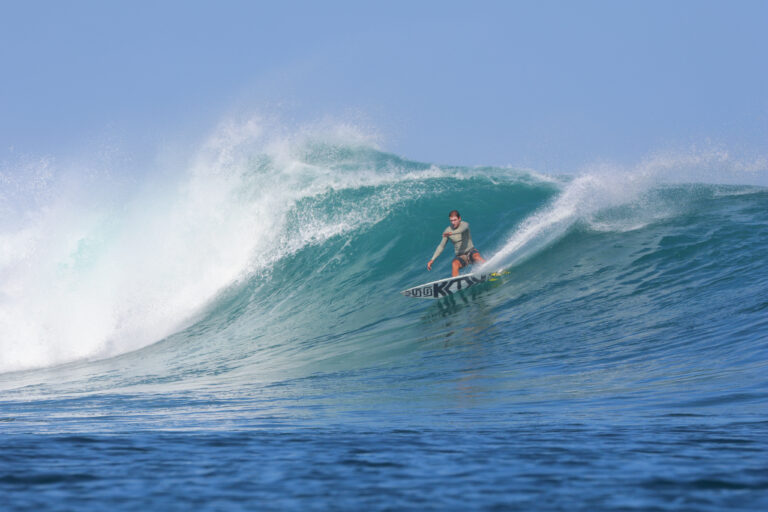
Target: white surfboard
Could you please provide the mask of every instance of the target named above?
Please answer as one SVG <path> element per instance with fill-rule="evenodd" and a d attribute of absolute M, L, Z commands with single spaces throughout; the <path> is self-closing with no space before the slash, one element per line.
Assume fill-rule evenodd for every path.
<path fill-rule="evenodd" d="M 497 273 L 471 273 L 468 274 L 447 278 L 432 282 L 419 285 L 401 292 L 404 296 L 425 299 L 439 299 L 453 294 L 457 292 L 490 280 L 495 280 Z"/>

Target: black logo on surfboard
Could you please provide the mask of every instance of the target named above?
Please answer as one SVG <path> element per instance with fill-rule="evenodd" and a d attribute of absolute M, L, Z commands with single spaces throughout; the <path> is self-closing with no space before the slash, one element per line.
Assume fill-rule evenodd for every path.
<path fill-rule="evenodd" d="M 476 275 L 470 274 L 419 286 L 401 292 L 406 296 L 418 298 L 439 298 L 444 297 L 482 282 L 485 282 L 488 278 L 488 274 L 484 274 Z"/>

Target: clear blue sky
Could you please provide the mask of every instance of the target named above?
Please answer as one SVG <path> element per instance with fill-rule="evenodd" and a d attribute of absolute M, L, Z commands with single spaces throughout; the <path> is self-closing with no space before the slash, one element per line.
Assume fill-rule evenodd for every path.
<path fill-rule="evenodd" d="M 162 145 L 163 140 L 202 135 L 227 115 L 279 111 L 288 122 L 310 121 L 326 117 L 363 123 L 381 134 L 383 148 L 413 159 L 450 164 L 511 164 L 547 170 L 566 169 L 599 159 L 632 161 L 652 152 L 711 142 L 745 154 L 768 154 L 768 1 L 435 2 L 79 1 L 33 1 L 0 2 L 0 161 L 19 155 L 64 155 L 82 150 L 105 138 L 131 149 Z"/>

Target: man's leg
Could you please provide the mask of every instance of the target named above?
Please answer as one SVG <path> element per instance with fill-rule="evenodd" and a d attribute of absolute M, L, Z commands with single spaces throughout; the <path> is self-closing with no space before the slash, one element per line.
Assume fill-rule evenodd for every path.
<path fill-rule="evenodd" d="M 461 263 L 458 258 L 454 258 L 452 262 L 452 276 L 455 277 L 459 275 L 459 271 L 461 267 Z"/>
<path fill-rule="evenodd" d="M 479 252 L 475 252 L 472 254 L 473 262 L 485 262 L 485 261 L 481 256 Z"/>

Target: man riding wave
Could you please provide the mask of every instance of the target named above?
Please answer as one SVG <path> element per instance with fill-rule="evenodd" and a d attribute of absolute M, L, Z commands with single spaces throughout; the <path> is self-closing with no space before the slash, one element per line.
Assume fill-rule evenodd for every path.
<path fill-rule="evenodd" d="M 455 256 L 452 262 L 452 276 L 459 276 L 459 270 L 470 264 L 477 262 L 485 262 L 478 251 L 474 246 L 472 242 L 469 226 L 467 222 L 461 220 L 461 216 L 457 210 L 452 210 L 449 214 L 450 225 L 443 233 L 443 238 L 434 253 L 431 259 L 427 264 L 427 268 L 431 271 L 433 262 L 443 251 L 449 239 L 454 243 Z"/>

